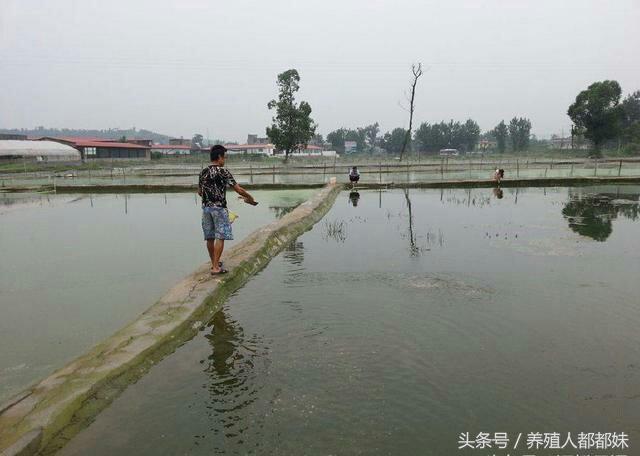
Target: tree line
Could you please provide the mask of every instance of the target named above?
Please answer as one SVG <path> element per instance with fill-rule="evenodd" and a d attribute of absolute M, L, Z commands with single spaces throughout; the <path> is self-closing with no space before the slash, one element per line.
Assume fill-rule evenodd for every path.
<path fill-rule="evenodd" d="M 531 120 L 521 117 L 514 117 L 507 125 L 503 120 L 493 129 L 483 134 L 477 122 L 471 118 L 463 122 L 451 120 L 434 123 L 424 122 L 418 126 L 408 145 L 408 149 L 415 152 L 436 153 L 444 149 L 456 149 L 463 152 L 469 152 L 477 150 L 481 139 L 487 140 L 482 144 L 484 150 L 489 148 L 504 152 L 508 149 L 517 152 L 529 150 L 531 131 Z M 346 151 L 345 142 L 352 141 L 356 143 L 355 152 L 364 153 L 378 151 L 385 151 L 391 154 L 399 154 L 407 135 L 407 130 L 401 127 L 395 128 L 381 135 L 378 122 L 370 125 L 353 129 L 347 128 L 340 128 L 329 133 L 326 139 L 337 152 L 342 153 Z"/>
<path fill-rule="evenodd" d="M 351 152 L 370 153 L 384 151 L 388 153 L 401 155 L 406 151 L 414 151 L 436 153 L 442 149 L 457 149 L 463 151 L 472 151 L 476 149 L 481 135 L 480 127 L 474 119 L 468 119 L 463 122 L 451 120 L 432 124 L 424 121 L 415 132 L 399 127 L 380 135 L 379 122 L 355 128 L 338 128 L 327 135 L 326 140 L 339 153 Z M 296 101 L 296 94 L 299 90 L 300 76 L 294 68 L 277 75 L 278 98 L 268 102 L 268 108 L 275 111 L 271 125 L 266 128 L 266 134 L 278 150 L 282 150 L 287 158 L 292 151 L 303 149 L 311 142 L 322 142 L 321 136 L 316 133 L 317 125 L 311 117 L 312 108 L 306 101 Z M 528 147 L 531 124 L 528 119 L 514 118 L 507 129 L 507 133 L 515 150 L 524 150 Z M 414 65 L 412 69 L 414 77 L 412 88 L 415 92 L 415 85 L 422 72 L 421 65 Z M 497 128 L 505 125 L 503 121 Z M 500 141 L 507 137 L 500 136 Z M 413 110 L 413 96 L 411 102 Z"/>
<path fill-rule="evenodd" d="M 398 127 L 380 135 L 379 122 L 357 128 L 339 128 L 327 134 L 327 141 L 338 153 L 353 152 L 367 153 L 385 152 L 402 156 L 405 151 L 436 153 L 443 149 L 455 149 L 467 152 L 475 151 L 479 145 L 481 150 L 497 150 L 500 154 L 509 150 L 516 153 L 527 151 L 534 137 L 531 133 L 532 125 L 530 119 L 523 117 L 513 117 L 507 125 L 503 119 L 492 129 L 482 134 L 477 122 L 470 118 L 463 122 L 451 120 L 431 124 L 424 121 L 413 133 L 412 128 L 415 87 L 418 77 L 422 75 L 422 69 L 420 64 L 412 66 L 413 76 L 409 129 Z M 615 142 L 618 148 L 626 144 L 636 148 L 640 147 L 640 91 L 636 91 L 621 101 L 622 90 L 618 82 L 608 80 L 591 84 L 587 89 L 580 92 L 567 112 L 572 122 L 572 144 L 574 137 L 583 137 L 591 141 L 595 149 L 595 154 L 599 155 L 601 148 Z M 272 125 L 266 129 L 267 135 L 274 144 L 288 156 L 291 151 L 305 148 L 311 141 L 322 142 L 322 138 L 316 134 L 317 125 L 311 117 L 311 106 L 305 101 L 297 102 L 294 97 L 299 88 L 300 76 L 294 68 L 278 75 L 277 82 L 279 91 L 278 99 L 269 102 L 268 108 L 275 110 Z"/>

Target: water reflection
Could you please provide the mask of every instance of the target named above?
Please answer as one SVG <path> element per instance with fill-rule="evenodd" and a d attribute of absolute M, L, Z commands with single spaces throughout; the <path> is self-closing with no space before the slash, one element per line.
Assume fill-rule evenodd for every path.
<path fill-rule="evenodd" d="M 639 195 L 634 193 L 629 194 L 611 193 L 586 194 L 569 189 L 569 200 L 562 209 L 562 213 L 567 221 L 569 226 L 574 232 L 601 242 L 606 241 L 611 234 L 613 229 L 612 222 L 620 215 L 632 220 L 637 220 L 640 212 Z"/>
<path fill-rule="evenodd" d="M 302 265 L 304 261 L 304 246 L 303 242 L 297 240 L 292 242 L 286 246 L 282 255 L 283 255 L 284 260 L 293 265 L 298 266 Z"/>
<path fill-rule="evenodd" d="M 406 203 L 408 211 L 408 219 L 409 217 L 408 228 L 409 250 L 411 256 L 416 256 L 421 253 L 421 249 L 417 246 L 416 241 L 416 237 L 413 228 L 413 220 L 412 207 L 411 200 L 409 196 L 409 189 L 405 188 L 404 193 Z"/>
<path fill-rule="evenodd" d="M 0 193 L 0 207 L 4 206 L 11 207 L 16 205 L 37 204 L 42 206 L 45 202 L 46 204 L 52 203 L 48 194 L 43 195 L 37 194 L 4 193 Z"/>
<path fill-rule="evenodd" d="M 498 199 L 502 199 L 504 195 L 502 189 L 498 187 L 497 187 L 493 189 L 493 195 Z"/>
<path fill-rule="evenodd" d="M 352 191 L 349 195 L 349 200 L 353 207 L 357 207 L 360 197 L 360 193 L 356 191 Z"/>
<path fill-rule="evenodd" d="M 276 218 L 281 218 L 285 216 L 287 214 L 293 211 L 299 205 L 295 205 L 291 206 L 269 206 L 269 209 L 274 212 Z"/>
<path fill-rule="evenodd" d="M 258 336 L 247 337 L 238 322 L 229 317 L 226 309 L 222 309 L 214 315 L 209 324 L 211 332 L 205 336 L 211 346 L 211 355 L 200 363 L 206 365 L 204 372 L 210 377 L 206 387 L 209 393 L 209 399 L 206 405 L 207 415 L 211 421 L 211 430 L 213 434 L 214 453 L 221 454 L 230 445 L 242 443 L 244 433 L 249 429 L 251 420 L 246 420 L 247 409 L 257 398 L 262 386 L 255 378 L 265 373 L 259 371 L 260 363 L 264 363 L 268 352 L 263 340 Z M 199 445 L 207 435 L 195 435 L 194 445 Z"/>
<path fill-rule="evenodd" d="M 450 204 L 454 204 L 459 206 L 476 207 L 480 207 L 489 206 L 491 202 L 491 196 L 487 194 L 487 190 L 482 189 L 478 195 L 477 192 L 477 188 L 475 196 L 472 189 L 465 189 L 465 197 L 459 198 L 459 191 L 453 190 L 448 191 L 445 199 L 443 201 L 443 194 L 441 191 L 441 201 Z M 495 188 L 492 195 L 499 196 L 495 194 Z M 501 193 L 503 191 L 498 188 Z"/>

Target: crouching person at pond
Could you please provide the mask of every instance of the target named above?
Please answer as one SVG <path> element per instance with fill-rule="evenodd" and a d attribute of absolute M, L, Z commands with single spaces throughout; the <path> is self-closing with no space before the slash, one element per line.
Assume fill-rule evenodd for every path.
<path fill-rule="evenodd" d="M 349 172 L 348 176 L 351 183 L 353 189 L 358 183 L 360 178 L 360 174 L 356 166 L 353 166 Z"/>
<path fill-rule="evenodd" d="M 232 229 L 227 208 L 226 193 L 227 186 L 232 187 L 235 192 L 239 194 L 246 203 L 253 205 L 258 205 L 251 195 L 238 184 L 228 169 L 224 168 L 226 148 L 221 145 L 216 145 L 211 148 L 210 155 L 211 163 L 201 171 L 199 176 L 198 193 L 202 199 L 202 226 L 208 253 L 211 260 L 211 275 L 217 275 L 229 272 L 222 267 L 221 257 L 224 249 L 224 241 L 233 239 Z"/>

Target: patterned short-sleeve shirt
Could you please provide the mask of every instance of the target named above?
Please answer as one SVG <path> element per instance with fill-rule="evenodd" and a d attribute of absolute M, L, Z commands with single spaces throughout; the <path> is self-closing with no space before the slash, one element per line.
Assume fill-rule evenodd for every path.
<path fill-rule="evenodd" d="M 236 185 L 236 182 L 232 174 L 225 168 L 215 165 L 209 165 L 200 172 L 199 179 L 199 187 L 202 193 L 202 207 L 227 207 L 226 196 L 226 187 Z"/>

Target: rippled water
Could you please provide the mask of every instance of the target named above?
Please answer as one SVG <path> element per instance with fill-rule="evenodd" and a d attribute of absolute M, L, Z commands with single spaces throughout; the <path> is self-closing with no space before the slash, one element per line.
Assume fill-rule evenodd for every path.
<path fill-rule="evenodd" d="M 485 454 L 457 452 L 460 432 L 630 432 L 633 449 L 640 432 L 640 348 L 637 330 L 640 319 L 638 186 L 572 189 L 468 190 L 440 190 L 342 193 L 328 215 L 271 262 L 269 266 L 230 299 L 194 339 L 177 350 L 126 391 L 86 429 L 64 448 L 62 454 Z"/>
<path fill-rule="evenodd" d="M 63 196 L 32 194 L 0 194 L 0 398 L 0 402 L 82 353 L 134 319 L 164 294 L 167 290 L 208 258 L 202 239 L 199 202 L 194 194 L 98 195 Z M 229 198 L 230 206 L 241 216 L 234 225 L 235 239 L 241 239 L 256 228 L 273 220 L 306 199 L 312 193 L 307 191 L 257 191 L 254 196 L 262 203 L 254 208 Z"/>

